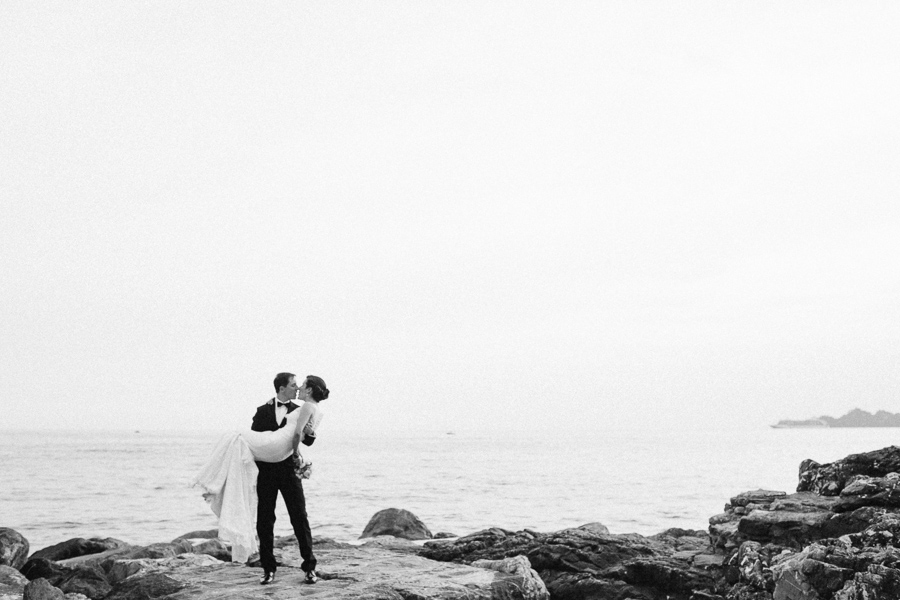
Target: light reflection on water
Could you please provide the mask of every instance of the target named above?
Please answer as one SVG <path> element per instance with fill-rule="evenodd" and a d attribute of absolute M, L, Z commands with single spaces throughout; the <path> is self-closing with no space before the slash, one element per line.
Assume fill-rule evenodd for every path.
<path fill-rule="evenodd" d="M 900 429 L 773 430 L 768 428 L 748 431 L 611 431 L 560 436 L 549 440 L 521 434 L 394 434 L 388 436 L 334 431 L 320 437 L 315 446 L 313 479 L 304 483 L 313 534 L 354 541 L 374 513 L 386 507 L 406 508 L 419 516 L 433 530 L 464 534 L 491 526 L 549 531 L 599 520 L 615 533 L 634 532 L 650 535 L 669 527 L 706 529 L 708 517 L 721 511 L 729 496 L 758 487 L 792 492 L 796 485 L 798 464 L 807 457 L 823 462 L 897 443 Z M 1 432 L 0 443 L 0 527 L 14 527 L 29 539 L 34 550 L 71 537 L 109 536 L 140 544 L 169 540 L 189 530 L 215 528 L 215 519 L 190 481 L 206 459 L 219 435 L 214 433 L 79 433 Z M 287 513 L 279 500 L 275 534 L 291 534 Z"/>

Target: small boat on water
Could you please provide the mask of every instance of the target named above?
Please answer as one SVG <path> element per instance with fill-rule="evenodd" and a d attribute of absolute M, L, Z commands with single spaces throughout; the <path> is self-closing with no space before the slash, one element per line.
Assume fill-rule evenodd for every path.
<path fill-rule="evenodd" d="M 808 419 L 806 420 L 782 420 L 775 424 L 771 425 L 772 428 L 780 429 L 781 428 L 828 428 L 829 424 L 825 421 L 821 419 Z"/>

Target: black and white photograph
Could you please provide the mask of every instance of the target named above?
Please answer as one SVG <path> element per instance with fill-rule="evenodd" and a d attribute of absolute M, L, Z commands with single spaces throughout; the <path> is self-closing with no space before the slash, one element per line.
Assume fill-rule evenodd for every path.
<path fill-rule="evenodd" d="M 900 577 L 900 4 L 880 1 L 813 2 L 408 0 L 269 2 L 3 0 L 0 11 L 0 600 L 287 600 L 309 596 L 326 600 L 899 600 Z"/>

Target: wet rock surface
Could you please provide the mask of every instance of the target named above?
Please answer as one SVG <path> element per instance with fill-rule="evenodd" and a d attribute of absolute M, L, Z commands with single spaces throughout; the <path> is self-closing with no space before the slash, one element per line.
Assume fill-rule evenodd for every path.
<path fill-rule="evenodd" d="M 110 592 L 112 588 L 104 571 L 99 567 L 87 565 L 80 565 L 52 584 L 65 593 L 79 593 L 93 600 L 98 600 L 103 598 Z"/>
<path fill-rule="evenodd" d="M 431 561 L 414 555 L 402 554 L 380 548 L 343 545 L 335 548 L 316 548 L 320 580 L 316 585 L 304 584 L 305 573 L 300 569 L 302 558 L 296 548 L 285 547 L 273 585 L 260 586 L 258 582 L 262 570 L 243 565 L 218 561 L 200 566 L 186 562 L 178 564 L 172 559 L 147 559 L 146 571 L 141 571 L 117 584 L 106 600 L 122 600 L 139 597 L 154 598 L 165 597 L 172 600 L 231 598 L 283 600 L 309 596 L 324 600 L 348 600 L 358 598 L 410 599 L 545 600 L 549 598 L 541 581 L 521 558 L 483 567 L 476 567 Z"/>
<path fill-rule="evenodd" d="M 39 578 L 30 582 L 24 587 L 23 594 L 24 600 L 64 600 L 65 596 L 63 592 L 49 583 L 46 579 Z"/>
<path fill-rule="evenodd" d="M 82 556 L 100 553 L 121 548 L 128 547 L 128 543 L 112 538 L 75 538 L 38 550 L 31 555 L 29 559 L 41 558 L 53 561 L 59 561 Z"/>
<path fill-rule="evenodd" d="M 800 464 L 798 492 L 808 491 L 813 492 L 826 496 L 838 496 L 846 486 L 854 480 L 861 477 L 880 478 L 884 477 L 891 473 L 900 473 L 900 446 L 891 446 L 875 451 L 850 455 L 833 463 L 821 464 L 809 459 Z"/>
<path fill-rule="evenodd" d="M 21 567 L 26 561 L 29 553 L 29 544 L 26 538 L 15 530 L 10 528 L 0 527 L 0 566 L 8 566 L 17 569 Z"/>
<path fill-rule="evenodd" d="M 710 554 L 707 532 L 674 529 L 649 537 L 632 534 L 617 535 L 606 533 L 592 525 L 549 533 L 526 530 L 516 532 L 494 528 L 463 537 L 453 542 L 427 542 L 420 555 L 433 559 L 475 564 L 482 560 L 495 560 L 518 555 L 525 556 L 544 581 L 553 599 L 609 598 L 688 598 L 696 591 L 709 590 L 715 593 L 721 587 L 718 583 L 723 557 Z"/>
<path fill-rule="evenodd" d="M 0 598 L 7 596 L 21 596 L 28 581 L 18 570 L 6 565 L 0 565 Z"/>
<path fill-rule="evenodd" d="M 320 580 L 316 585 L 305 585 L 305 574 L 300 568 L 302 560 L 293 535 L 275 540 L 280 564 L 274 585 L 259 586 L 260 568 L 216 559 L 210 555 L 179 551 L 219 540 L 191 538 L 175 544 L 155 544 L 145 547 L 125 547 L 57 561 L 39 557 L 31 559 L 25 566 L 25 575 L 10 567 L 0 567 L 0 586 L 10 584 L 2 600 L 19 600 L 24 598 L 63 600 L 124 600 L 164 598 L 171 600 L 237 598 L 275 600 L 311 596 L 324 600 L 347 600 L 355 598 L 500 600 L 548 600 L 549 595 L 543 582 L 524 557 L 518 556 L 471 566 L 433 561 L 416 555 L 419 545 L 408 540 L 383 536 L 361 546 L 335 542 L 326 538 L 315 538 Z"/>

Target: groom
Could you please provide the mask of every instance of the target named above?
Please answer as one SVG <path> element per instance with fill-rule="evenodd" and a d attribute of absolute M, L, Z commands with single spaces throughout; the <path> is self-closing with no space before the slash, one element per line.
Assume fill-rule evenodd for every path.
<path fill-rule="evenodd" d="M 292 456 L 279 463 L 256 462 L 259 470 L 257 484 L 258 505 L 257 510 L 257 531 L 261 566 L 265 571 L 260 583 L 265 585 L 273 582 L 277 566 L 273 551 L 274 537 L 275 509 L 278 491 L 282 494 L 303 560 L 301 567 L 306 573 L 306 583 L 313 583 L 317 581 L 315 557 L 313 553 L 311 531 L 306 511 L 304 494 L 301 482 L 294 474 Z M 253 418 L 251 429 L 255 431 L 275 431 L 286 424 L 286 415 L 300 407 L 291 400 L 297 396 L 298 386 L 293 373 L 279 373 L 273 381 L 277 396 L 258 408 Z"/>

